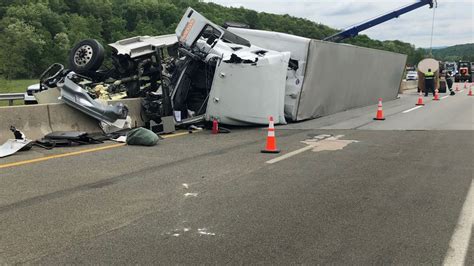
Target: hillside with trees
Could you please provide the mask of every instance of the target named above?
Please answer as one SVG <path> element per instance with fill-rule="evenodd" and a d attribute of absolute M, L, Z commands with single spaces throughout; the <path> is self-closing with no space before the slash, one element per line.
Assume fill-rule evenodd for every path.
<path fill-rule="evenodd" d="M 440 49 L 433 50 L 433 56 L 437 59 L 443 61 L 452 61 L 456 62 L 460 60 L 474 62 L 474 43 L 468 43 L 470 44 L 465 44 L 452 46 Z"/>
<path fill-rule="evenodd" d="M 65 63 L 68 51 L 74 44 L 83 39 L 92 38 L 97 39 L 104 44 L 111 43 L 121 39 L 138 35 L 157 35 L 173 33 L 176 26 L 188 6 L 192 7 L 214 22 L 221 25 L 227 21 L 244 22 L 252 28 L 283 32 L 316 39 L 321 39 L 338 31 L 309 20 L 285 15 L 277 15 L 240 8 L 229 8 L 211 3 L 203 3 L 198 0 L 40 0 L 33 1 L 19 0 L 1 0 L 0 5 L 0 76 L 11 79 L 20 78 L 35 78 L 53 62 Z M 407 54 L 409 65 L 417 62 L 424 56 L 424 49 L 416 49 L 413 45 L 399 41 L 377 41 L 362 35 L 346 42 L 356 45 Z"/>

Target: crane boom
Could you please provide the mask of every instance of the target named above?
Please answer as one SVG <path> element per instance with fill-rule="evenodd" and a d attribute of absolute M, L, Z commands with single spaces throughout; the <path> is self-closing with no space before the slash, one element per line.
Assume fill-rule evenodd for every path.
<path fill-rule="evenodd" d="M 401 15 L 409 12 L 424 6 L 428 5 L 433 8 L 435 0 L 420 0 L 417 2 L 409 5 L 388 13 L 365 22 L 359 24 L 349 28 L 331 36 L 324 39 L 324 41 L 339 42 L 345 39 L 350 38 L 357 36 L 360 32 L 380 24 L 392 19 L 399 17 Z"/>

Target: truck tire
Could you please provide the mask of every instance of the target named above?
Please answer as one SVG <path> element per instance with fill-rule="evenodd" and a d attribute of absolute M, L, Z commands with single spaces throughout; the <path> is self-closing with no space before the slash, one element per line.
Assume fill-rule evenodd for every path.
<path fill-rule="evenodd" d="M 103 62 L 105 53 L 104 48 L 97 40 L 93 39 L 87 39 L 83 40 L 76 44 L 70 52 L 68 60 L 69 68 L 73 71 L 80 74 L 85 73 L 99 69 Z"/>

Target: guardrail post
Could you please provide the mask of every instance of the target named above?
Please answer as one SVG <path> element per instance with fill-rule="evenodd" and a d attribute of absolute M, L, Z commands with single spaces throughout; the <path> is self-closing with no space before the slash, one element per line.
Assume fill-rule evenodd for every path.
<path fill-rule="evenodd" d="M 9 102 L 9 106 L 13 106 L 13 104 L 14 100 L 12 99 L 10 99 Z"/>

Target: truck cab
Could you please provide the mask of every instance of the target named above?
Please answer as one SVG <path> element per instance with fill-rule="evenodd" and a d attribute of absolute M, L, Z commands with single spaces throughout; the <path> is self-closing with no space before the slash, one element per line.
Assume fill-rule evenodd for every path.
<path fill-rule="evenodd" d="M 454 76 L 457 72 L 457 66 L 455 62 L 445 62 L 444 67 L 445 71 L 450 71 Z"/>

